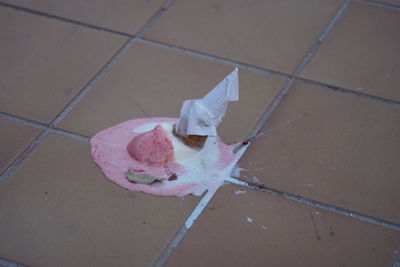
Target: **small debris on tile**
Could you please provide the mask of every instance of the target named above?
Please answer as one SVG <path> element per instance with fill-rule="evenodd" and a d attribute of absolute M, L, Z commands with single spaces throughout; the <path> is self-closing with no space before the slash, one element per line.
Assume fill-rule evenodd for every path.
<path fill-rule="evenodd" d="M 260 183 L 260 180 L 255 176 L 254 176 L 251 178 L 252 182 L 256 183 Z"/>
<path fill-rule="evenodd" d="M 245 190 L 237 190 L 233 192 L 237 195 L 243 194 L 246 194 L 247 191 Z"/>
<path fill-rule="evenodd" d="M 253 219 L 249 217 L 247 217 L 247 222 L 252 223 L 253 223 Z"/>
<path fill-rule="evenodd" d="M 268 227 L 264 226 L 262 226 L 260 227 L 264 230 L 268 230 Z"/>
<path fill-rule="evenodd" d="M 146 174 L 145 173 L 141 174 L 134 174 L 132 170 L 128 170 L 125 174 L 126 177 L 129 181 L 134 182 L 140 184 L 150 184 L 156 181 L 159 181 L 163 179 L 157 177 Z"/>
<path fill-rule="evenodd" d="M 231 176 L 234 177 L 239 177 L 241 176 L 241 172 L 245 170 L 244 168 L 240 168 L 240 167 L 236 165 L 232 171 Z"/>

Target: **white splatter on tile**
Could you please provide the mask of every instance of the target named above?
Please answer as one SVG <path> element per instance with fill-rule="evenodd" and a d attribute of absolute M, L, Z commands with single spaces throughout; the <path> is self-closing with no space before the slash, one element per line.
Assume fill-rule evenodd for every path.
<path fill-rule="evenodd" d="M 242 168 L 240 168 L 237 164 L 232 171 L 231 176 L 234 177 L 239 177 L 241 176 L 241 172 L 246 169 Z"/>
<path fill-rule="evenodd" d="M 252 223 L 253 223 L 253 219 L 249 217 L 247 217 L 247 222 Z"/>
<path fill-rule="evenodd" d="M 251 179 L 252 181 L 256 183 L 260 183 L 260 180 L 255 176 L 254 175 Z"/>
<path fill-rule="evenodd" d="M 243 194 L 246 194 L 247 191 L 245 190 L 237 190 L 233 192 L 237 195 Z"/>
<path fill-rule="evenodd" d="M 264 230 L 268 230 L 268 227 L 263 225 L 263 226 L 260 227 Z"/>

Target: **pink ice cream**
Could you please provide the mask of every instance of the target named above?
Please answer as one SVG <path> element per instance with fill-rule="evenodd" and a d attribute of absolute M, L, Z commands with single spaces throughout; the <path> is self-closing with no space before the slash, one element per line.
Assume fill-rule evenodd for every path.
<path fill-rule="evenodd" d="M 167 196 L 183 196 L 189 194 L 199 195 L 206 190 L 216 190 L 230 173 L 230 165 L 238 160 L 238 155 L 233 153 L 233 146 L 223 143 L 221 139 L 216 137 L 208 142 L 202 150 L 198 151 L 185 146 L 161 125 L 167 126 L 171 129 L 178 118 L 143 118 L 127 121 L 107 129 L 102 130 L 90 139 L 91 152 L 92 158 L 109 180 L 131 191 L 140 191 L 154 195 Z M 162 179 L 163 180 L 149 184 L 141 184 L 129 181 L 125 175 L 127 170 L 131 170 L 136 174 L 148 174 Z M 179 146 L 184 146 L 190 154 L 182 156 Z M 178 179 L 172 180 L 167 179 L 174 173 Z"/>
<path fill-rule="evenodd" d="M 127 150 L 131 157 L 140 162 L 147 164 L 151 166 L 161 166 L 169 162 L 173 161 L 174 152 L 172 142 L 168 138 L 168 136 L 164 129 L 158 124 L 153 130 L 140 134 L 132 139 L 132 141 L 127 145 Z"/>

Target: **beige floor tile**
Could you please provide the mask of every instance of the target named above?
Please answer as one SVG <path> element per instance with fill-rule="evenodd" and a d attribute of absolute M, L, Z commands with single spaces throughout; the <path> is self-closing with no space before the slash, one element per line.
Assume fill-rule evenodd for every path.
<path fill-rule="evenodd" d="M 324 28 L 338 10 L 342 2 L 338 0 L 328 0 L 320 1 L 310 0 L 298 1 L 294 0 L 252 1 L 234 0 L 236 1 L 208 0 L 200 1 L 192 0 L 190 1 L 176 1 L 145 36 L 150 39 L 172 44 L 239 61 L 288 73 L 292 72 L 305 55 Z"/>
<path fill-rule="evenodd" d="M 390 9 L 359 3 L 352 3 L 327 39 L 322 45 L 301 76 L 306 78 L 357 91 L 393 100 L 400 101 L 400 93 L 399 89 L 400 79 L 400 55 L 399 51 L 400 43 L 400 12 Z"/>
<path fill-rule="evenodd" d="M 29 0 L 5 0 L 5 2 L 62 17 L 118 31 L 133 34 L 137 32 L 163 4 L 165 0 L 134 0 L 115 0 L 111 1 L 107 0 L 87 0 L 83 1 L 77 0 L 62 1 L 48 0 L 37 0 L 33 1 Z"/>
<path fill-rule="evenodd" d="M 40 129 L 33 128 L 17 123 L 6 120 L 0 118 L 0 156 L 0 173 L 2 173 L 22 152 L 33 140 L 40 132 Z"/>
<path fill-rule="evenodd" d="M 0 66 L 0 110 L 17 115 L 48 123 L 98 71 L 126 40 L 125 38 L 79 27 L 4 8 L 0 8 L 0 53 L 1 57 Z"/>
<path fill-rule="evenodd" d="M 253 183 L 259 183 L 271 188 L 292 193 L 378 218 L 400 223 L 400 211 L 397 206 L 400 201 L 399 159 L 400 155 L 400 109 L 353 96 L 317 88 L 302 84 L 296 84 L 285 100 L 281 104 L 262 131 L 263 135 L 255 140 L 240 162 L 240 166 L 246 169 L 242 178 Z"/>
<path fill-rule="evenodd" d="M 395 231 L 310 207 L 267 194 L 232 185 L 226 185 L 219 191 L 191 230 L 187 234 L 169 260 L 166 266 L 328 266 L 390 266 L 400 247 L 400 232 Z"/>
<path fill-rule="evenodd" d="M 99 130 L 119 123 L 125 120 L 148 116 L 163 117 L 178 117 L 182 101 L 186 99 L 200 98 L 204 95 L 223 79 L 226 75 L 232 71 L 233 67 L 224 64 L 198 58 L 178 52 L 143 44 L 137 42 L 124 57 L 104 79 L 77 107 L 60 125 L 62 128 L 88 136 L 92 136 Z M 219 130 L 221 136 L 227 141 L 244 139 L 255 124 L 284 82 L 285 79 L 240 69 L 239 73 L 240 87 L 240 102 L 230 102 L 225 119 Z"/>
<path fill-rule="evenodd" d="M 176 198 L 158 197 L 128 191 L 117 186 L 105 179 L 100 171 L 91 161 L 87 144 L 61 136 L 51 134 L 27 159 L 5 183 L 0 185 L 0 248 L 1 257 L 21 262 L 30 266 L 149 266 L 158 256 L 189 215 L 199 198 L 195 197 Z"/>

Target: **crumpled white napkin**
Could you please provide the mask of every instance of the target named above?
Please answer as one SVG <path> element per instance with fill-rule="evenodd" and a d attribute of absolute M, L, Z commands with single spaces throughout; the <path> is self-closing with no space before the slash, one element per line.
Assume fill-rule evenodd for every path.
<path fill-rule="evenodd" d="M 205 96 L 200 99 L 193 99 L 184 101 L 181 108 L 179 121 L 176 124 L 176 130 L 178 134 L 185 136 L 190 135 L 213 136 L 217 136 L 217 126 L 221 123 L 226 111 L 229 101 L 239 101 L 238 69 L 236 68 L 227 76 L 213 89 Z"/>

